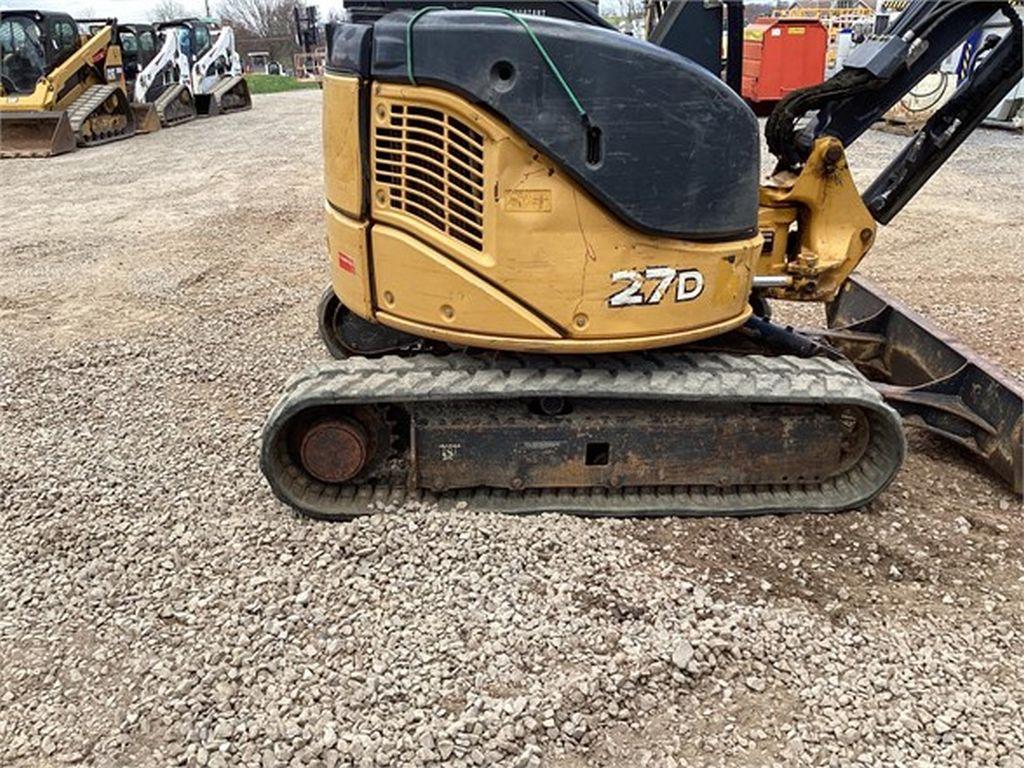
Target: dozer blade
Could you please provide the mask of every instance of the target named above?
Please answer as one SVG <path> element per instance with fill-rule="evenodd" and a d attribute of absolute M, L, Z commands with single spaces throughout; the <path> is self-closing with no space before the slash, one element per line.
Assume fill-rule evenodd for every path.
<path fill-rule="evenodd" d="M 213 116 L 250 109 L 252 105 L 252 100 L 247 81 L 243 76 L 226 77 L 218 83 L 209 94 L 196 94 L 196 106 L 200 115 L 207 116 Z"/>
<path fill-rule="evenodd" d="M 889 403 L 899 411 L 907 424 L 923 427 L 970 450 L 1010 484 L 1018 495 L 1022 492 L 1022 425 L 1024 406 L 1024 389 L 989 361 L 948 336 L 924 318 L 893 299 L 861 275 L 853 275 L 828 308 L 829 331 L 824 334 L 876 387 Z"/>
<path fill-rule="evenodd" d="M 146 134 L 155 132 L 161 129 L 161 124 L 159 116 L 155 107 L 152 103 L 132 103 L 132 109 L 135 116 L 136 134 Z"/>
<path fill-rule="evenodd" d="M 0 111 L 0 157 L 42 157 L 61 154 L 74 150 L 76 146 L 76 139 L 67 111 Z"/>

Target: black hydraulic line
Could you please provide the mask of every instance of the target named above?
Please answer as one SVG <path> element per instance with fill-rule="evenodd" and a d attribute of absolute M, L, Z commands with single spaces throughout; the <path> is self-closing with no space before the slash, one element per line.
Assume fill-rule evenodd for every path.
<path fill-rule="evenodd" d="M 835 349 L 818 339 L 801 333 L 790 327 L 785 327 L 756 316 L 751 316 L 743 327 L 744 335 L 760 343 L 767 349 L 778 354 L 806 357 L 826 356 L 832 359 L 844 359 Z"/>
<path fill-rule="evenodd" d="M 818 138 L 818 133 L 805 131 L 799 136 L 796 131 L 797 123 L 808 113 L 840 100 L 846 101 L 856 96 L 863 96 L 879 86 L 879 81 L 866 71 L 845 68 L 820 85 L 798 90 L 789 94 L 778 103 L 768 119 L 765 130 L 769 151 L 778 158 L 779 167 L 783 169 L 797 169 L 808 158 L 814 139 Z"/>

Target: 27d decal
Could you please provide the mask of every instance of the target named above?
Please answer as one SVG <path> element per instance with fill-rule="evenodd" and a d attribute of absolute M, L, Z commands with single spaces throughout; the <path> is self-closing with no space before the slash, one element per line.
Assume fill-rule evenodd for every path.
<path fill-rule="evenodd" d="M 612 283 L 627 283 L 626 287 L 618 290 L 609 297 L 608 302 L 609 307 L 620 307 L 642 305 L 655 305 L 661 303 L 666 295 L 672 294 L 676 302 L 692 301 L 700 295 L 704 288 L 704 278 L 701 272 L 695 269 L 684 269 L 678 270 L 668 267 L 648 267 L 642 270 L 623 270 L 612 273 L 611 278 Z M 648 294 L 644 292 L 652 287 Z"/>

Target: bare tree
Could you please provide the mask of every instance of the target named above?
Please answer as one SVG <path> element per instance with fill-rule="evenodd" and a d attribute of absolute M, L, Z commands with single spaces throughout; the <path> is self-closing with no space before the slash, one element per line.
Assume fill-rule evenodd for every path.
<path fill-rule="evenodd" d="M 268 51 L 272 58 L 280 62 L 291 62 L 293 54 L 298 50 L 295 40 L 293 9 L 296 0 L 221 0 L 217 8 L 222 21 L 235 29 L 239 52 L 243 55 L 256 50 Z"/>
<path fill-rule="evenodd" d="M 602 16 L 621 31 L 642 37 L 644 32 L 645 4 L 644 0 L 603 0 L 599 5 Z"/>
<path fill-rule="evenodd" d="M 160 0 L 153 9 L 150 14 L 150 19 L 155 22 L 168 21 L 174 19 L 184 18 L 189 15 L 180 0 Z"/>
<path fill-rule="evenodd" d="M 225 20 L 248 31 L 255 36 L 266 38 L 292 34 L 292 9 L 295 4 L 294 0 L 222 0 L 218 7 L 220 16 Z"/>
<path fill-rule="evenodd" d="M 771 16 L 776 7 L 775 3 L 769 2 L 753 2 L 744 4 L 744 14 L 745 22 L 749 24 L 758 18 L 764 16 Z"/>

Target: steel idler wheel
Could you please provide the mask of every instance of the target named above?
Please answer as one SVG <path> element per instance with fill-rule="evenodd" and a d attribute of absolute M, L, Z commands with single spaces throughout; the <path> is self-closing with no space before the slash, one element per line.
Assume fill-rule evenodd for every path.
<path fill-rule="evenodd" d="M 370 455 L 369 439 L 366 431 L 359 423 L 340 417 L 322 417 L 311 424 L 304 430 L 299 439 L 299 453 L 302 465 L 309 474 L 322 482 L 332 484 L 345 483 L 357 476 L 365 467 Z"/>

